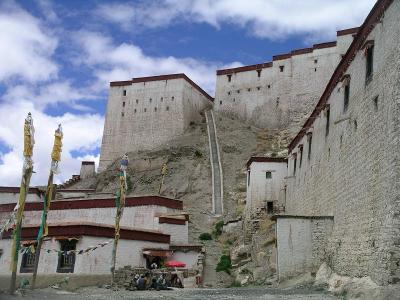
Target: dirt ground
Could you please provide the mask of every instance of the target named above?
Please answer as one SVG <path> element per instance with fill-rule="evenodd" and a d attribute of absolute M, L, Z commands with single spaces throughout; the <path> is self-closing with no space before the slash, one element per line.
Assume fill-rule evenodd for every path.
<path fill-rule="evenodd" d="M 292 289 L 244 288 L 218 289 L 179 289 L 168 291 L 129 291 L 123 290 L 113 291 L 109 289 L 91 287 L 81 289 L 76 292 L 69 292 L 52 289 L 51 288 L 32 291 L 28 290 L 24 296 L 20 295 L 13 296 L 7 295 L 0 295 L 0 300 L 23 299 L 27 299 L 42 300 L 46 299 L 67 300 L 92 300 L 115 299 L 146 299 L 150 300 L 155 299 L 186 299 L 184 300 L 217 299 L 221 300 L 230 299 L 262 299 L 266 300 L 270 299 L 285 300 L 320 300 L 341 299 L 321 291 L 317 291 L 305 287 Z"/>

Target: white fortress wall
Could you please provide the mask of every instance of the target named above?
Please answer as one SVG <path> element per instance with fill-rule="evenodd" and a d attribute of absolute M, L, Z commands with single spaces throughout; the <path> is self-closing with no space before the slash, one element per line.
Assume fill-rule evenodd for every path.
<path fill-rule="evenodd" d="M 337 80 L 350 76 L 350 92 L 348 108 L 344 112 L 344 98 L 345 82 L 332 81 L 332 90 L 327 99 L 328 106 L 321 104 L 321 111 L 317 107 L 310 120 L 289 147 L 291 152 L 288 168 L 286 213 L 292 215 L 317 216 L 334 216 L 334 224 L 332 236 L 326 250 L 326 259 L 338 273 L 353 276 L 370 276 L 378 283 L 396 282 L 400 280 L 399 264 L 400 248 L 398 237 L 400 229 L 400 205 L 398 200 L 400 179 L 399 161 L 400 111 L 400 55 L 399 51 L 400 31 L 399 21 L 400 9 L 400 1 L 396 0 L 389 6 L 380 22 L 369 21 L 366 28 L 373 28 L 370 34 L 365 28 L 362 36 L 355 39 L 354 53 L 346 69 L 346 59 L 340 64 L 333 77 Z M 366 81 L 366 67 L 367 61 L 363 45 L 372 43 L 367 41 L 373 41 L 373 73 L 371 81 Z M 379 19 L 383 12 L 383 7 L 374 10 L 374 20 Z M 302 165 L 300 166 L 300 145 L 303 145 Z M 312 135 L 311 152 L 309 160 L 309 139 Z M 326 131 L 329 107 L 329 133 Z M 380 1 L 380 5 L 389 5 L 390 1 Z M 295 158 L 296 154 L 296 171 L 294 172 Z"/>
<path fill-rule="evenodd" d="M 357 29 L 352 29 L 347 31 L 338 32 L 338 41 L 314 45 L 313 48 L 298 49 L 286 54 L 273 56 L 273 62 L 217 71 L 215 110 L 234 116 L 260 127 L 275 129 L 285 128 L 290 126 L 294 135 L 315 104 L 339 61 L 342 53 L 344 54 L 352 40 L 351 33 Z"/>

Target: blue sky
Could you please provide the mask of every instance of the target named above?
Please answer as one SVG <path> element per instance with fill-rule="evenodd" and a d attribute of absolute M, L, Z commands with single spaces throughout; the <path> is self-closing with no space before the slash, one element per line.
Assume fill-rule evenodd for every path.
<path fill-rule="evenodd" d="M 75 0 L 63 1 L 12 1 L 4 0 L 0 5 L 0 185 L 18 185 L 22 163 L 22 123 L 28 111 L 32 112 L 36 129 L 36 141 L 34 158 L 36 171 L 33 184 L 43 184 L 46 180 L 54 131 L 59 123 L 63 124 L 65 134 L 62 161 L 62 172 L 57 178 L 58 183 L 78 172 L 81 158 L 98 160 L 109 81 L 160 74 L 184 72 L 213 96 L 216 69 L 264 62 L 271 60 L 272 55 L 288 52 L 293 49 L 306 47 L 315 43 L 336 40 L 336 30 L 360 25 L 374 4 L 374 0 L 353 0 L 351 10 L 347 0 L 307 0 L 303 1 L 275 0 L 208 0 L 82 1 Z"/>

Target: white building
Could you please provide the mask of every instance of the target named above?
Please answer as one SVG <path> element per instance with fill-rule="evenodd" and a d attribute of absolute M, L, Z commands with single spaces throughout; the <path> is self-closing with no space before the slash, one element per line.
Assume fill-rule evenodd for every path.
<path fill-rule="evenodd" d="M 99 171 L 103 170 L 116 159 L 121 157 L 126 152 L 152 149 L 164 144 L 183 133 L 190 123 L 200 120 L 200 113 L 212 106 L 214 99 L 184 74 L 172 74 L 167 75 L 137 78 L 127 81 L 111 82 L 102 141 Z"/>
<path fill-rule="evenodd" d="M 286 54 L 275 55 L 272 62 L 229 69 L 217 70 L 217 76 L 215 102 L 214 110 L 231 115 L 260 127 L 272 129 L 278 129 L 289 128 L 292 135 L 295 135 L 318 100 L 330 78 L 342 55 L 344 55 L 353 39 L 353 34 L 357 33 L 357 28 L 337 31 L 337 41 L 313 45 L 313 48 L 298 49 Z"/>
<path fill-rule="evenodd" d="M 246 217 L 250 218 L 252 213 L 253 213 L 257 210 L 263 210 L 270 214 L 279 211 L 280 207 L 284 207 L 285 203 L 285 177 L 287 174 L 287 159 L 282 158 L 264 157 L 256 157 L 254 156 L 249 159 L 247 163 L 247 184 L 246 207 Z"/>
<path fill-rule="evenodd" d="M 101 281 L 98 276 L 109 276 L 112 250 L 112 241 L 114 237 L 115 216 L 116 212 L 115 199 L 110 197 L 95 198 L 92 196 L 79 199 L 73 198 L 62 200 L 53 200 L 48 213 L 49 234 L 43 245 L 38 271 L 40 279 L 53 274 L 58 276 L 46 280 L 54 283 L 55 279 L 60 280 L 59 273 L 71 273 L 72 277 L 80 276 L 87 277 L 94 276 Z M 117 267 L 129 266 L 142 268 L 149 267 L 152 261 L 159 263 L 169 260 L 183 259 L 189 269 L 196 270 L 199 256 L 203 250 L 201 246 L 188 244 L 188 227 L 189 215 L 183 211 L 183 205 L 182 201 L 159 196 L 126 197 L 124 213 L 121 219 L 121 239 L 118 247 L 117 258 Z M 40 201 L 29 201 L 25 205 L 22 234 L 22 245 L 28 247 L 35 244 L 44 203 Z M 0 282 L 3 275 L 8 280 L 11 255 L 11 231 L 6 231 L 0 242 Z M 32 273 L 35 254 L 28 252 L 20 254 L 18 269 L 20 273 Z M 0 225 L 7 219 L 15 206 L 16 201 L 0 204 Z M 71 190 L 75 193 L 83 193 L 85 190 Z M 94 283 L 85 279 L 82 284 Z M 95 246 L 94 250 L 84 251 Z M 0 289 L 5 288 L 0 283 Z M 73 254 L 66 252 L 73 250 Z"/>
<path fill-rule="evenodd" d="M 318 103 L 302 129 L 289 145 L 289 153 L 286 207 L 286 216 L 278 217 L 277 226 L 277 236 L 278 250 L 285 244 L 290 243 L 294 249 L 301 249 L 300 241 L 295 239 L 301 230 L 309 232 L 303 234 L 312 240 L 313 253 L 320 253 L 314 257 L 301 257 L 302 251 L 286 252 L 278 252 L 282 262 L 289 262 L 291 256 L 298 256 L 297 267 L 290 269 L 283 266 L 285 277 L 306 271 L 315 272 L 318 267 L 315 261 L 326 261 L 338 274 L 358 277 L 369 276 L 379 284 L 395 283 L 400 281 L 400 245 L 399 241 L 400 231 L 400 172 L 399 168 L 400 106 L 400 1 L 380 0 L 376 4 L 359 30 L 348 50 L 334 72 Z M 333 220 L 316 230 L 309 224 L 299 221 L 305 218 L 329 218 Z M 290 226 L 292 235 L 287 232 Z"/>

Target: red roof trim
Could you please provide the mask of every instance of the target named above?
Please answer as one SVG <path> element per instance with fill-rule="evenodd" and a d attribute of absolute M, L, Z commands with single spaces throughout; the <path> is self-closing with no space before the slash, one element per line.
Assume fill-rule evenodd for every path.
<path fill-rule="evenodd" d="M 357 52 L 362 46 L 370 33 L 385 11 L 391 4 L 394 0 L 379 0 L 374 6 L 362 25 L 359 29 L 353 41 L 334 72 L 323 93 L 318 103 L 298 134 L 291 142 L 288 147 L 290 153 L 296 145 L 306 133 L 306 129 L 310 128 L 317 116 L 325 106 L 337 84 L 345 73 L 348 67 L 354 58 Z"/>
<path fill-rule="evenodd" d="M 292 54 L 291 56 L 291 53 L 285 53 L 287 54 L 282 54 L 274 55 L 272 59 L 274 60 L 272 61 L 282 60 L 291 58 Z"/>
<path fill-rule="evenodd" d="M 80 164 L 85 165 L 93 165 L 96 163 L 93 161 L 82 161 L 82 163 Z"/>
<path fill-rule="evenodd" d="M 333 47 L 336 47 L 337 43 L 336 41 L 331 41 L 333 42 L 328 42 L 316 44 L 313 45 L 313 49 L 321 49 Z"/>
<path fill-rule="evenodd" d="M 0 193 L 10 193 L 19 194 L 20 190 L 20 187 L 14 187 L 0 186 Z M 28 194 L 35 194 L 40 195 L 42 192 L 38 189 L 40 188 L 31 187 L 30 186 Z"/>
<path fill-rule="evenodd" d="M 184 225 L 186 224 L 186 220 L 185 219 L 181 219 L 166 217 L 159 217 L 159 224 L 163 224 L 164 223 L 169 224 L 180 225 Z"/>
<path fill-rule="evenodd" d="M 337 36 L 342 36 L 350 34 L 356 34 L 358 31 L 360 27 L 353 27 L 355 28 L 350 28 L 342 30 L 337 31 Z"/>
<path fill-rule="evenodd" d="M 104 208 L 115 207 L 115 198 L 96 198 L 98 199 L 74 200 L 56 200 L 52 201 L 50 209 L 53 210 L 86 209 L 97 208 Z M 128 207 L 155 205 L 160 206 L 181 210 L 183 209 L 183 202 L 181 201 L 159 196 L 144 196 L 140 197 L 127 197 L 126 200 L 125 206 Z M 25 205 L 25 211 L 41 211 L 43 208 L 43 202 L 27 202 Z M 15 203 L 9 203 L 5 204 L 0 204 L 0 212 L 10 212 L 14 209 Z"/>
<path fill-rule="evenodd" d="M 266 62 L 266 63 L 251 65 L 244 66 L 235 68 L 225 69 L 217 70 L 216 72 L 217 76 L 220 75 L 228 75 L 233 73 L 249 71 L 262 69 L 264 68 L 268 68 L 272 67 L 272 62 Z"/>
<path fill-rule="evenodd" d="M 62 236 L 92 236 L 101 237 L 114 238 L 115 232 L 114 228 L 110 226 L 83 224 L 69 225 L 71 224 L 61 225 L 51 225 L 50 223 L 48 235 L 49 237 Z M 170 244 L 170 235 L 161 233 L 137 230 L 134 229 L 120 228 L 120 238 L 128 240 L 138 240 L 165 243 Z M 21 235 L 22 239 L 36 239 L 39 226 L 34 227 L 23 227 Z M 10 230 L 4 233 L 4 238 L 10 238 L 12 234 Z"/>
<path fill-rule="evenodd" d="M 128 81 L 118 81 L 110 82 L 110 86 L 124 86 L 131 85 L 134 83 L 148 82 L 166 80 L 180 79 L 184 79 L 196 89 L 210 101 L 214 101 L 214 98 L 212 97 L 206 92 L 201 88 L 186 75 L 183 73 L 179 73 L 175 74 L 171 74 L 152 76 L 142 77 L 132 78 L 132 80 Z"/>
<path fill-rule="evenodd" d="M 261 157 L 253 156 L 248 160 L 246 164 L 247 168 L 249 168 L 251 164 L 251 163 L 256 162 L 264 162 L 281 163 L 287 163 L 287 158 L 271 157 Z"/>

